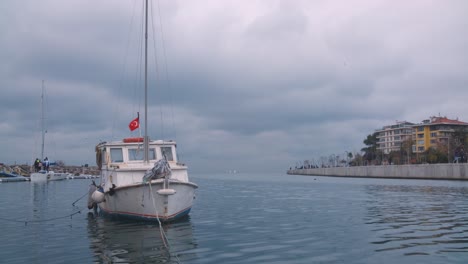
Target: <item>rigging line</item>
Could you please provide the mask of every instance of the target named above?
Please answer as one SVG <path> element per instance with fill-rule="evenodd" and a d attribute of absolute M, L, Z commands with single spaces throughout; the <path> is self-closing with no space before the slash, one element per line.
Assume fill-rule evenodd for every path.
<path fill-rule="evenodd" d="M 157 58 L 157 53 L 156 36 L 155 21 L 154 23 L 153 5 L 151 1 L 150 5 L 151 5 L 150 11 L 151 9 L 151 23 L 153 34 L 153 41 L 154 55 L 153 53 L 155 63 L 156 73 L 156 82 L 157 84 L 161 84 L 160 69 Z M 163 108 L 163 104 L 161 103 L 159 109 L 160 107 L 160 114 L 161 126 L 160 124 L 161 130 L 161 137 L 164 141 L 164 136 L 165 132 L 164 127 Z M 159 85 L 159 86 L 162 91 L 162 85 Z"/>
<path fill-rule="evenodd" d="M 111 137 L 114 138 L 114 130 L 115 132 L 117 118 L 114 117 L 117 116 L 118 111 L 119 113 L 118 109 L 120 105 L 121 97 L 122 97 L 123 83 L 125 76 L 126 68 L 127 64 L 127 60 L 129 52 L 130 42 L 131 38 L 131 34 L 133 27 L 135 16 L 136 5 L 136 1 L 135 0 L 133 6 L 132 11 L 132 15 L 130 23 L 129 30 L 127 36 L 128 36 L 128 40 L 126 44 L 124 59 L 120 76 L 121 76 L 120 81 L 119 79 L 118 103 L 114 104 L 113 111 L 114 118 L 112 120 L 112 128 Z"/>
<path fill-rule="evenodd" d="M 143 87 L 142 83 L 143 81 L 143 73 L 144 75 L 142 68 L 143 68 L 144 46 L 144 15 L 145 11 L 144 9 L 144 5 L 142 5 L 141 8 L 141 13 L 140 17 L 143 17 L 140 21 L 139 29 L 140 29 L 138 36 L 139 36 L 137 45 L 138 49 L 138 59 L 136 63 L 136 69 L 134 79 L 134 101 L 138 102 L 138 112 L 141 112 L 142 93 L 137 92 L 139 87 Z M 140 135 L 141 133 L 141 128 L 140 130 Z M 134 110 L 131 112 L 135 112 Z M 132 106 L 135 107 L 135 105 Z"/>
<path fill-rule="evenodd" d="M 48 126 L 47 120 L 48 120 L 47 116 L 48 110 L 48 105 L 47 101 L 46 101 L 48 97 L 47 94 L 47 90 L 44 86 L 43 95 L 42 93 L 43 99 L 43 108 L 45 105 L 45 108 L 47 109 L 43 110 L 42 116 L 43 128 L 42 126 L 43 132 L 42 130 L 43 136 L 43 143 L 42 141 L 43 146 L 41 155 L 42 155 L 41 159 L 45 159 L 43 158 L 46 157 L 47 150 L 46 146 L 47 146 L 46 142 L 47 138 L 45 134 L 47 134 Z"/>
<path fill-rule="evenodd" d="M 142 17 L 139 24 L 135 27 L 139 30 L 136 35 L 139 37 L 133 38 L 129 34 L 129 40 L 136 39 L 136 44 L 135 42 L 137 52 L 136 61 L 135 65 L 133 65 L 135 70 L 132 74 L 129 70 L 129 76 L 132 76 L 131 80 L 134 80 L 129 82 L 133 87 L 133 98 L 132 102 L 138 102 L 138 104 L 132 103 L 132 109 L 131 114 L 132 114 L 131 118 L 134 118 L 134 112 L 140 113 L 141 111 L 142 93 L 138 93 L 138 89 L 144 85 L 142 85 L 143 75 L 143 62 L 142 64 L 143 59 L 144 33 L 144 14 L 145 12 L 144 5 L 141 5 L 141 9 L 139 11 L 140 17 Z M 135 112 L 135 106 L 138 109 Z M 141 128 L 139 131 L 141 137 Z M 130 134 L 132 133 L 130 130 Z"/>
<path fill-rule="evenodd" d="M 46 157 L 50 157 L 51 155 L 55 155 L 55 157 L 58 157 L 57 152 L 56 142 L 55 140 L 54 133 L 49 133 L 49 126 L 52 119 L 49 119 L 48 115 L 51 113 L 49 103 L 49 98 L 50 98 L 47 93 L 47 89 L 45 87 L 44 92 L 44 100 L 45 108 L 44 117 L 44 121 L 45 127 L 44 125 L 45 132 L 48 136 L 45 139 L 49 138 L 49 142 L 50 143 L 45 146 L 49 146 L 48 151 L 45 151 L 47 149 L 44 147 L 44 156 Z"/>
<path fill-rule="evenodd" d="M 39 154 L 37 152 L 39 151 L 37 150 L 38 138 L 39 134 L 37 132 L 39 129 L 39 125 L 40 121 L 37 119 L 35 119 L 35 129 L 34 131 L 36 132 L 34 138 L 34 152 L 32 154 L 33 158 L 32 156 L 31 160 L 38 158 Z M 31 172 L 33 171 L 34 161 L 31 165 Z M 36 156 L 35 158 L 33 157 Z"/>
<path fill-rule="evenodd" d="M 163 56 L 163 60 L 166 78 L 168 86 L 169 97 L 171 112 L 172 125 L 174 132 L 174 140 L 178 141 L 177 140 L 177 135 L 176 130 L 174 113 L 174 109 L 173 104 L 174 106 L 173 97 L 171 83 L 169 76 L 168 70 L 167 55 L 165 44 L 165 41 L 163 27 L 161 11 L 160 5 L 160 1 L 157 1 L 157 8 L 161 31 L 161 37 Z"/>

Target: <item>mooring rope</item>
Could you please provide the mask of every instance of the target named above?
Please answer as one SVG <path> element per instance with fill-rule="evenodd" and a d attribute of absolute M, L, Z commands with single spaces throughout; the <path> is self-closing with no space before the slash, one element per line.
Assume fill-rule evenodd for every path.
<path fill-rule="evenodd" d="M 169 249 L 168 245 L 166 244 L 167 238 L 162 228 L 162 224 L 159 218 L 159 214 L 155 203 L 154 196 L 152 189 L 151 181 L 148 182 L 149 185 L 150 193 L 152 200 L 153 206 L 155 210 L 156 216 L 157 216 L 156 218 L 159 224 L 159 227 L 160 231 L 164 246 Z"/>
<path fill-rule="evenodd" d="M 148 182 L 149 185 L 150 193 L 152 200 L 153 206 L 155 210 L 157 216 L 157 220 L 159 224 L 160 233 L 163 241 L 164 246 L 166 247 L 170 254 L 170 250 L 171 246 L 169 240 L 162 227 L 162 224 L 160 220 L 159 219 L 159 215 L 154 198 L 154 196 L 151 185 L 151 181 Z M 177 254 L 174 254 L 177 263 L 181 263 L 179 258 L 178 258 Z"/>
<path fill-rule="evenodd" d="M 70 217 L 71 220 L 73 216 L 81 213 L 81 209 L 70 214 L 65 215 L 52 218 L 36 220 L 26 220 L 12 219 L 4 218 L 0 217 L 0 220 L 11 222 L 23 223 L 26 225 L 29 223 L 35 223 L 46 222 L 55 220 L 62 219 L 69 217 Z M 89 193 L 87 192 L 75 201 L 72 204 L 73 207 L 76 207 L 75 204 Z"/>
<path fill-rule="evenodd" d="M 76 203 L 84 197 L 89 194 L 89 189 L 85 194 L 72 203 L 72 206 L 75 206 L 75 202 Z"/>

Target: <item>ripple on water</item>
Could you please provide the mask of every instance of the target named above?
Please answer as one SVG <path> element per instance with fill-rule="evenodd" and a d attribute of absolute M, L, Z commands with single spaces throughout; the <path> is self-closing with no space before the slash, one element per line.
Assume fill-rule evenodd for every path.
<path fill-rule="evenodd" d="M 465 232 L 468 225 L 468 209 L 465 205 L 460 203 L 460 195 L 464 194 L 464 189 L 437 187 L 426 188 L 406 186 L 400 187 L 396 186 L 379 188 L 374 186 L 367 191 L 370 196 L 379 196 L 379 199 L 369 203 L 367 224 L 371 226 L 377 237 L 370 243 L 377 246 L 375 252 L 392 251 L 402 251 L 402 254 L 409 256 L 418 255 L 429 255 L 454 249 L 447 245 L 460 244 L 467 244 L 468 240 L 458 238 Z M 454 250 L 467 252 L 466 247 L 462 247 Z M 459 193 L 459 196 L 452 192 Z"/>
<path fill-rule="evenodd" d="M 328 178 L 322 177 L 315 181 L 307 177 L 282 176 L 272 179 L 271 175 L 257 181 L 258 175 L 248 174 L 245 181 L 236 176 L 236 181 L 216 178 L 194 180 L 199 184 L 196 203 L 188 221 L 163 225 L 162 229 L 168 237 L 169 248 L 164 245 L 159 226 L 155 224 L 111 220 L 94 214 L 79 214 L 73 217 L 42 223 L 4 222 L 2 226 L 2 241 L 1 262 L 14 263 L 193 263 L 199 264 L 264 263 L 272 264 L 281 263 L 348 263 L 352 264 L 389 263 L 409 264 L 416 263 L 466 263 L 468 248 L 468 192 L 467 183 L 436 181 L 416 181 Z M 74 210 L 70 205 L 87 190 L 89 182 L 65 181 L 42 186 L 23 183 L 0 185 L 0 217 L 7 219 L 45 219 L 64 215 Z"/>

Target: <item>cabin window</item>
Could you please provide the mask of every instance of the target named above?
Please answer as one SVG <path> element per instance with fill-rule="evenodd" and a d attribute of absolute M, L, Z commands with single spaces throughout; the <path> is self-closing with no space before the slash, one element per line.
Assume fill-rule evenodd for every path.
<path fill-rule="evenodd" d="M 122 148 L 111 148 L 110 150 L 111 158 L 111 162 L 123 162 L 123 155 Z"/>
<path fill-rule="evenodd" d="M 140 148 L 136 149 L 129 149 L 128 152 L 128 156 L 130 161 L 144 160 L 144 149 Z M 156 158 L 155 149 L 153 148 L 151 149 L 149 149 L 148 155 L 148 159 L 151 160 L 155 160 Z"/>
<path fill-rule="evenodd" d="M 161 147 L 161 151 L 163 156 L 165 155 L 166 156 L 166 160 L 171 161 L 175 160 L 173 158 L 172 151 L 172 147 Z"/>

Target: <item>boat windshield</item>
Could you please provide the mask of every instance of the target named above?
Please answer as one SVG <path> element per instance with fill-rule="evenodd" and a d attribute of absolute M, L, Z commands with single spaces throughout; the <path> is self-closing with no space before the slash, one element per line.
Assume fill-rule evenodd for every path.
<path fill-rule="evenodd" d="M 163 156 L 165 155 L 166 156 L 166 160 L 169 161 L 173 161 L 172 147 L 161 147 L 161 151 Z"/>
<path fill-rule="evenodd" d="M 123 155 L 122 148 L 110 148 L 111 162 L 123 162 Z"/>
<path fill-rule="evenodd" d="M 128 155 L 129 161 L 137 161 L 144 160 L 144 150 L 139 148 L 137 149 L 128 149 Z M 151 160 L 155 160 L 156 158 L 156 153 L 154 148 L 150 148 L 152 149 L 149 149 L 148 158 Z"/>

